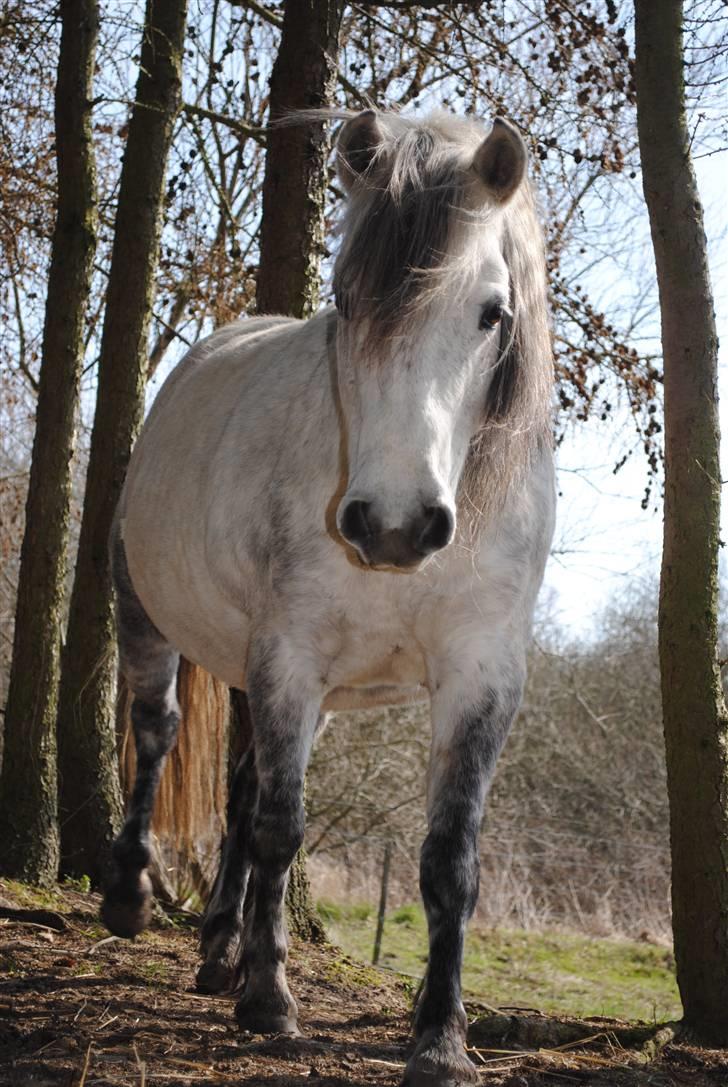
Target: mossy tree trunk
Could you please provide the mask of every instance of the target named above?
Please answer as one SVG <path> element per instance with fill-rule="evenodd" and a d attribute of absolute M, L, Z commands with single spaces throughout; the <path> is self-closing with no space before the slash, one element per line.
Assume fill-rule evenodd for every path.
<path fill-rule="evenodd" d="M 302 318 L 312 316 L 318 305 L 320 281 L 320 261 L 324 250 L 325 212 L 329 142 L 326 125 L 309 123 L 271 129 L 268 134 L 263 194 L 263 211 L 256 302 L 258 313 L 280 313 Z M 289 0 L 285 5 L 280 44 L 271 77 L 270 118 L 274 121 L 292 110 L 319 108 L 330 105 L 344 0 Z M 324 932 L 312 905 L 304 854 L 301 850 L 291 869 L 287 897 L 290 929 L 302 939 L 320 939 Z"/>
<path fill-rule="evenodd" d="M 62 617 L 71 491 L 71 471 L 84 344 L 84 321 L 96 244 L 96 184 L 91 122 L 92 84 L 98 28 L 97 0 L 60 0 L 61 38 L 55 98 L 55 126 L 58 198 L 50 264 L 35 431 L 20 568 L 12 664 L 5 720 L 4 760 L 0 787 L 0 868 L 3 873 L 41 884 L 56 880 L 59 855 L 57 812 L 56 725 Z"/>
<path fill-rule="evenodd" d="M 717 340 L 701 204 L 691 160 L 684 96 L 683 14 L 681 0 L 636 0 L 636 75 L 639 137 L 645 197 L 649 212 L 659 288 L 664 365 L 666 470 L 665 487 L 664 539 L 659 618 L 659 643 L 671 827 L 673 921 L 677 975 L 687 1026 L 704 1042 L 728 1046 L 728 721 L 722 692 L 717 650 L 717 581 L 720 499 L 719 433 L 717 385 Z"/>
<path fill-rule="evenodd" d="M 119 828 L 122 812 L 114 732 L 116 669 L 112 584 L 108 560 L 108 538 L 135 437 L 142 419 L 147 368 L 147 341 L 162 218 L 164 179 L 174 123 L 179 109 L 187 0 L 147 0 L 139 74 L 122 167 L 100 357 L 98 388 L 79 547 L 62 668 L 58 726 L 62 870 L 75 874 L 87 873 L 95 883 L 102 877 L 112 839 Z"/>

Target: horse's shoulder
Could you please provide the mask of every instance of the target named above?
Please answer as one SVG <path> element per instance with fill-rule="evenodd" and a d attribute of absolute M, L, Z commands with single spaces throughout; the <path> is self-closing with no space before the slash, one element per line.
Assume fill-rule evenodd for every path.
<path fill-rule="evenodd" d="M 261 316 L 237 320 L 221 327 L 193 347 L 183 361 L 182 365 L 194 366 L 209 360 L 224 361 L 240 360 L 242 353 L 255 345 L 261 345 L 274 337 L 276 333 L 281 333 L 301 325 L 300 321 L 294 318 L 281 316 Z"/>

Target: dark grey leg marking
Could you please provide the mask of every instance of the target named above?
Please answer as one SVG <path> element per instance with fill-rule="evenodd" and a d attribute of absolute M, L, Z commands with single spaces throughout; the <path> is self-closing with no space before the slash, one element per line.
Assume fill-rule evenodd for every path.
<path fill-rule="evenodd" d="M 242 692 L 235 692 L 239 700 L 239 716 L 243 716 L 250 732 L 248 736 L 249 748 L 242 754 L 232 781 L 227 816 L 228 831 L 221 852 L 221 862 L 206 911 L 201 933 L 201 949 L 204 961 L 197 975 L 197 987 L 206 992 L 232 992 L 242 984 L 242 955 L 246 910 L 251 909 L 254 901 L 254 878 L 251 851 L 252 826 L 257 800 L 258 781 L 255 765 L 252 729 L 246 695 Z M 324 728 L 323 716 L 317 724 L 316 735 Z"/>
<path fill-rule="evenodd" d="M 420 883 L 428 922 L 430 951 L 425 985 L 415 1013 L 416 1049 L 406 1068 L 404 1083 L 409 1087 L 450 1087 L 477 1082 L 477 1072 L 464 1051 L 467 1023 L 461 996 L 461 970 L 465 929 L 477 902 L 479 886 L 479 860 L 478 837 L 484 801 L 497 758 L 519 704 L 521 691 L 487 691 L 480 704 L 461 717 L 437 776 L 430 801 L 429 831 L 421 852 Z"/>
<path fill-rule="evenodd" d="M 289 868 L 304 839 L 303 782 L 320 708 L 314 700 L 276 690 L 274 676 L 275 646 L 271 645 L 256 654 L 257 662 L 249 672 L 248 693 L 253 724 L 258 784 L 256 804 L 250 827 L 249 849 L 254 871 L 254 892 L 246 917 L 241 965 L 244 976 L 244 989 L 235 1010 L 240 1028 L 259 1033 L 297 1033 L 297 1007 L 288 987 L 286 977 L 287 937 L 284 912 L 284 900 Z"/>
<path fill-rule="evenodd" d="M 121 668 L 135 696 L 131 711 L 137 757 L 136 781 L 124 826 L 112 849 L 113 871 L 105 890 L 101 916 L 110 931 L 120 936 L 133 937 L 147 926 L 151 917 L 151 884 L 146 870 L 150 858 L 149 835 L 153 806 L 166 755 L 175 742 L 180 719 L 179 707 L 176 696 L 176 680 L 179 657 L 151 622 L 134 591 L 129 575 L 122 541 L 117 534 L 112 542 L 112 562 L 117 595 L 117 618 Z"/>
<path fill-rule="evenodd" d="M 271 790 L 260 798 L 254 819 L 251 840 L 255 885 L 249 914 L 246 918 L 242 960 L 245 987 L 235 1011 L 240 1028 L 260 1033 L 297 1033 L 297 1007 L 288 987 L 286 978 L 287 938 L 284 911 L 284 900 L 289 868 L 303 841 L 304 823 L 303 803 L 297 804 L 290 794 Z M 302 797 L 303 780 L 299 789 Z"/>
<path fill-rule="evenodd" d="M 257 798 L 257 779 L 253 743 L 240 758 L 231 786 L 227 812 L 227 834 L 222 848 L 220 865 L 207 908 L 201 932 L 201 945 L 204 961 L 197 974 L 197 987 L 208 992 L 233 991 L 240 982 L 240 960 L 242 952 L 244 906 L 252 862 L 250 847 L 252 820 Z"/>

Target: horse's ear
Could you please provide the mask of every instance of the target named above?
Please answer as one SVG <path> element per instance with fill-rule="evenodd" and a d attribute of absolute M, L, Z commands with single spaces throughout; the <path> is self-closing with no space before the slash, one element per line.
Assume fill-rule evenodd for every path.
<path fill-rule="evenodd" d="M 499 203 L 505 203 L 513 196 L 523 180 L 526 171 L 527 153 L 525 145 L 520 135 L 514 126 L 498 116 L 494 122 L 492 130 L 476 151 L 472 166 L 492 199 Z"/>
<path fill-rule="evenodd" d="M 383 140 L 383 135 L 374 110 L 366 110 L 347 122 L 340 131 L 337 142 L 337 165 L 340 178 L 347 190 L 351 188 L 357 178 L 364 174 L 371 164 L 378 148 Z"/>

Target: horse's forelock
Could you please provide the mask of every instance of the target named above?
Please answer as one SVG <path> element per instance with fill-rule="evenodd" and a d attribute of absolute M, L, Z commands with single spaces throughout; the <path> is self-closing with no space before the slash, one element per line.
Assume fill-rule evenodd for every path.
<path fill-rule="evenodd" d="M 452 225 L 463 206 L 465 183 L 461 152 L 432 128 L 408 126 L 390 141 L 386 141 L 352 191 L 345 223 L 341 249 L 336 263 L 334 281 L 337 305 L 344 316 L 353 319 L 366 319 L 370 344 L 401 333 L 420 305 L 431 293 L 437 272 L 445 264 L 450 246 Z"/>

